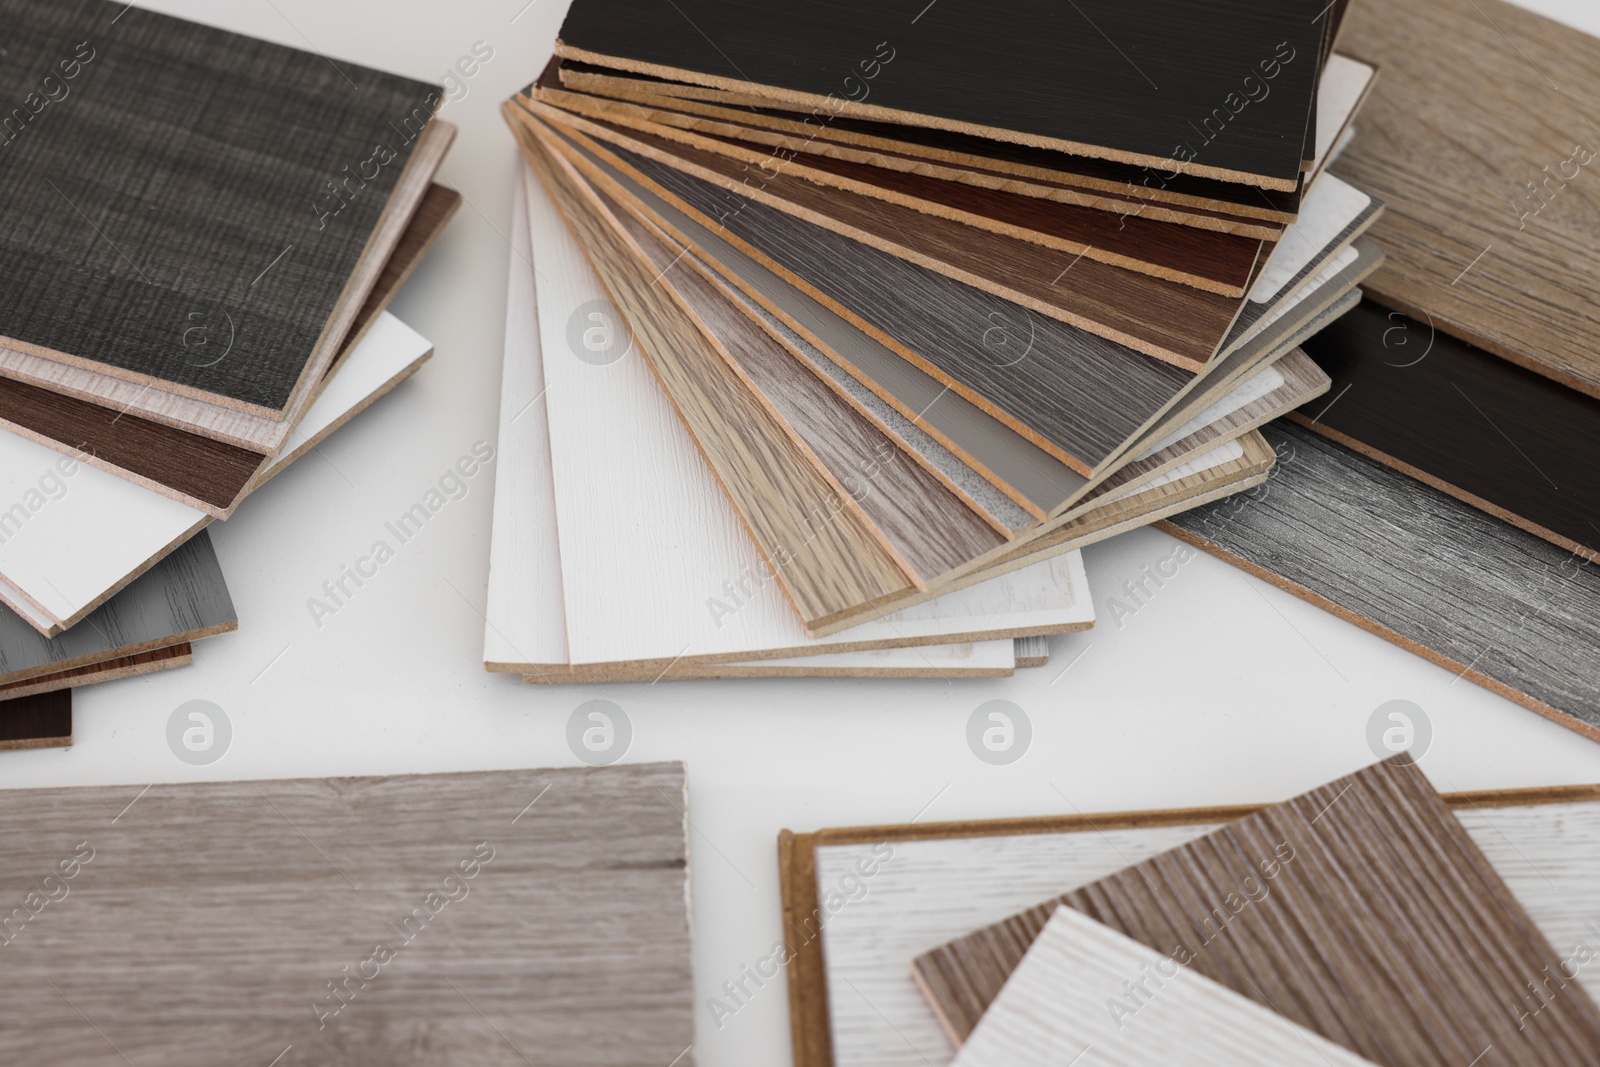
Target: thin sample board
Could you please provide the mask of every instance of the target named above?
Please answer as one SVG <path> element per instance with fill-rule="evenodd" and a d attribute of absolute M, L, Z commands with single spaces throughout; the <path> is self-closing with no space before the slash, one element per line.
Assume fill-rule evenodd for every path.
<path fill-rule="evenodd" d="M 1412 760 L 1403 754 L 1227 825 L 1204 836 L 918 957 L 914 974 L 952 1037 L 964 1041 L 1057 906 L 1070 907 L 1380 1065 L 1496 1065 L 1580 1067 L 1600 1056 L 1600 1008 L 1563 968 L 1558 954 Z M 1558 995 L 1540 994 L 1545 978 L 1561 982 Z"/>
<path fill-rule="evenodd" d="M 0 924 L 5 962 L 0 991 L 14 1008 L 0 1023 L 0 1049 L 8 1062 L 161 1062 L 180 1067 L 235 1059 L 284 1066 L 471 1063 L 497 1067 L 547 1062 L 596 1067 L 691 1063 L 695 1013 L 688 911 L 686 785 L 681 764 L 411 776 L 0 791 L 0 899 L 24 908 Z"/>
<path fill-rule="evenodd" d="M 120 656 L 53 674 L 44 675 L 28 680 L 0 685 L 0 699 L 13 700 L 21 697 L 72 689 L 94 684 L 145 675 L 192 664 L 193 652 L 191 643 L 184 643 L 127 656 Z"/>
<path fill-rule="evenodd" d="M 73 737 L 71 689 L 59 689 L 40 694 L 0 699 L 0 751 L 70 747 Z"/>
<path fill-rule="evenodd" d="M 331 356 L 370 287 L 354 282 L 418 138 L 442 97 L 439 88 L 106 0 L 7 0 L 2 13 L 11 35 L 0 95 L 28 105 L 9 114 L 3 133 L 6 176 L 0 218 L 7 218 L 0 332 L 16 348 L 260 415 L 282 417 L 322 358 Z M 197 322 L 212 330 L 232 329 L 233 348 L 225 359 L 193 356 L 180 341 Z"/>
<path fill-rule="evenodd" d="M 1600 145 L 1592 117 L 1600 103 L 1600 40 L 1502 0 L 1397 0 L 1393 3 L 1356 5 L 1347 22 L 1344 46 L 1385 69 L 1361 118 L 1362 134 L 1338 162 L 1337 172 L 1392 204 L 1390 212 L 1373 234 L 1392 256 L 1373 289 L 1373 297 L 1478 346 L 1590 394 L 1600 397 L 1600 313 L 1592 296 L 1600 285 L 1600 186 L 1588 179 Z"/>
<path fill-rule="evenodd" d="M 1600 401 L 1369 301 L 1306 343 L 1305 350 L 1329 373 L 1337 400 L 1299 421 L 1335 440 L 1596 563 L 1600 563 Z"/>
<path fill-rule="evenodd" d="M 127 656 L 236 630 L 239 622 L 208 534 L 201 531 L 88 616 L 81 624 L 51 639 L 40 635 L 33 621 L 0 607 L 0 684 L 32 679 L 121 656 Z"/>
<path fill-rule="evenodd" d="M 1368 1061 L 1153 950 L 1069 908 L 1057 908 L 953 1062 L 954 1067 L 1056 1067 L 1088 1056 L 1091 1063 L 1128 1067 L 1157 1063 L 1191 1067 L 1231 1067 L 1240 1063 L 1311 1067 L 1371 1067 Z"/>
<path fill-rule="evenodd" d="M 1279 456 L 1274 474 L 1264 491 L 1169 518 L 1161 528 L 1296 595 L 1576 731 L 1600 741 L 1600 678 L 1592 651 L 1600 645 L 1600 566 L 1303 428 L 1279 422 L 1261 431 Z"/>
<path fill-rule="evenodd" d="M 1260 808 L 1254 806 L 1085 814 L 1068 800 L 1063 816 L 831 829 L 779 836 L 795 1067 L 944 1067 L 955 1053 L 911 976 L 909 961 L 931 948 L 1198 838 Z M 1447 803 L 1563 958 L 1594 951 L 1600 927 L 1590 903 L 1600 829 L 1600 785 L 1445 795 Z M 1600 976 L 1585 966 L 1577 978 L 1592 994 L 1600 993 Z"/>
<path fill-rule="evenodd" d="M 1004 9 L 923 9 L 914 1 L 871 11 L 807 1 L 777 12 L 719 0 L 696 0 L 679 9 L 630 0 L 620 5 L 580 2 L 567 14 L 556 49 L 560 56 L 651 75 L 820 106 L 843 114 L 974 134 L 1086 156 L 1281 190 L 1296 189 L 1305 160 L 1304 138 L 1313 103 L 1324 30 L 1320 5 L 1304 0 L 1268 6 L 1233 0 L 1198 11 L 1176 3 L 1155 10 L 1096 0 L 1066 9 L 1039 3 L 1010 4 Z"/>

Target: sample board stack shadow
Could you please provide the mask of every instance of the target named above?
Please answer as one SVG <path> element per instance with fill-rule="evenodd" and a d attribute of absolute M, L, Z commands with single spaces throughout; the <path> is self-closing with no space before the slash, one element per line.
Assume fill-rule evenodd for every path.
<path fill-rule="evenodd" d="M 779 12 L 708 0 L 681 7 L 577 0 L 540 78 L 503 108 L 528 165 L 514 239 L 485 665 L 542 682 L 800 674 L 952 676 L 1007 673 L 1019 665 L 1015 640 L 1092 625 L 1079 548 L 1261 485 L 1276 461 L 1259 428 L 1327 391 L 1328 379 L 1298 347 L 1359 302 L 1359 285 L 1384 259 L 1366 236 L 1383 203 L 1327 172 L 1378 72 L 1335 49 L 1343 5 L 1232 0 L 1198 16 L 1097 1 L 1077 11 L 1022 2 L 1001 13 L 902 3 L 859 11 L 808 2 Z"/>
<path fill-rule="evenodd" d="M 246 496 L 410 375 L 431 355 L 431 345 L 384 310 L 459 207 L 460 194 L 432 182 L 455 133 L 433 117 L 443 93 L 432 86 L 105 0 L 0 0 L 7 38 L 0 82 L 0 448 L 0 748 L 70 743 L 70 690 L 76 686 L 185 665 L 197 640 L 237 628 L 237 618 L 204 527 L 231 516 Z"/>

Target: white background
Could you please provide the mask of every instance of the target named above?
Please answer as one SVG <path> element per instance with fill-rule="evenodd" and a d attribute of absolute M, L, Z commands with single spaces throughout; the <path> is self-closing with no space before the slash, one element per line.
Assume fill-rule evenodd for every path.
<path fill-rule="evenodd" d="M 260 492 L 213 534 L 241 617 L 241 632 L 201 643 L 193 668 L 86 689 L 76 703 L 78 743 L 69 751 L 0 754 L 0 786 L 130 785 L 130 795 L 151 782 L 451 771 L 576 764 L 564 738 L 567 717 L 581 701 L 603 695 L 624 707 L 635 728 L 630 760 L 687 760 L 691 777 L 699 1063 L 711 1067 L 788 1062 L 787 997 L 777 982 L 718 1030 L 705 1001 L 781 937 L 775 844 L 778 830 L 924 819 L 936 820 L 1280 800 L 1371 762 L 1366 722 L 1380 703 L 1404 697 L 1426 709 L 1435 737 L 1422 765 L 1442 790 L 1600 782 L 1600 747 L 1205 555 L 1193 560 L 1136 615 L 1114 625 L 1105 604 L 1124 580 L 1170 553 L 1175 542 L 1149 530 L 1086 553 L 1101 624 L 1094 633 L 1053 640 L 1051 665 L 1010 679 L 966 682 L 765 681 L 538 688 L 481 669 L 493 468 L 437 517 L 319 631 L 306 603 L 478 441 L 495 442 L 514 147 L 496 109 L 542 69 L 565 7 L 559 0 L 307 0 L 162 1 L 147 6 L 433 82 L 482 40 L 495 55 L 442 115 L 462 128 L 442 176 L 468 203 L 392 310 L 437 344 L 437 356 L 418 376 Z M 210 768 L 184 765 L 166 747 L 167 718 L 180 703 L 201 697 L 221 705 L 234 723 L 231 751 Z M 1009 768 L 983 764 L 966 748 L 966 719 L 982 701 L 1011 699 L 1033 720 L 1033 749 Z M 1579 0 L 1543 0 L 1540 10 L 1600 33 L 1600 10 Z"/>

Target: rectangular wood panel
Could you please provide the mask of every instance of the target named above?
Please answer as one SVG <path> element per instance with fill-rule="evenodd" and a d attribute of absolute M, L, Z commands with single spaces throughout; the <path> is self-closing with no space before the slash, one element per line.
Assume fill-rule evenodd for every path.
<path fill-rule="evenodd" d="M 964 1041 L 1057 905 L 1070 907 L 1379 1064 L 1574 1065 L 1591 1063 L 1600 1052 L 1600 1008 L 1562 969 L 1562 960 L 1410 758 L 1398 756 L 1248 817 L 917 958 L 915 975 L 952 1036 Z M 1540 986 L 1547 975 L 1560 986 Z"/>
<path fill-rule="evenodd" d="M 687 898 L 686 781 L 680 763 L 412 776 L 5 791 L 0 794 L 0 951 L 6 958 L 0 989 L 12 1008 L 0 1022 L 0 1049 L 10 1062 L 208 1064 L 234 1060 L 282 1066 L 469 1063 L 497 1067 L 549 1062 L 594 1067 L 693 1063 L 694 1005 Z"/>
<path fill-rule="evenodd" d="M 0 751 L 70 747 L 73 737 L 72 714 L 72 690 L 68 688 L 32 695 L 0 699 Z"/>
<path fill-rule="evenodd" d="M 102 682 L 143 675 L 193 664 L 192 644 L 185 643 L 128 656 L 120 656 L 54 674 L 44 675 L 25 681 L 0 685 L 0 700 L 15 700 L 22 697 L 73 689 Z"/>

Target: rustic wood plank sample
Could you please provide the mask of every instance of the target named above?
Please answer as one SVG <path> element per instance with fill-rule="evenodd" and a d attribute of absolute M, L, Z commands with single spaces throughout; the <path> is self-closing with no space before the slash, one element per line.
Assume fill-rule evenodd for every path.
<path fill-rule="evenodd" d="M 1225 827 L 923 955 L 914 964 L 917 979 L 954 1039 L 965 1040 L 1056 906 L 1069 906 L 1378 1064 L 1585 1064 L 1600 1053 L 1600 1007 L 1561 970 L 1562 960 L 1412 760 L 1400 755 Z M 1560 982 L 1558 995 L 1540 995 L 1538 981 L 1548 974 Z"/>
<path fill-rule="evenodd" d="M 72 718 L 72 689 L 62 689 L 35 695 L 0 699 L 0 751 L 70 747 L 73 739 Z"/>
<path fill-rule="evenodd" d="M 1198 11 L 1167 4 L 1158 12 L 1097 0 L 1068 11 L 1038 4 L 1017 5 L 1002 14 L 964 10 L 920 12 L 914 3 L 867 14 L 822 3 L 793 5 L 780 15 L 718 0 L 701 0 L 671 11 L 633 0 L 619 6 L 579 2 L 567 15 L 556 47 L 561 56 L 652 75 L 824 107 L 848 115 L 949 130 L 1274 189 L 1295 189 L 1301 174 L 1306 118 L 1313 105 L 1324 27 L 1315 4 L 1300 2 L 1267 7 L 1233 0 Z M 890 39 L 873 46 L 888 22 L 903 26 L 904 52 Z M 719 48 L 698 27 L 715 26 Z M 1024 51 L 1029 63 L 1013 62 Z"/>
<path fill-rule="evenodd" d="M 0 216 L 7 219 L 0 333 L 12 346 L 150 387 L 279 419 L 326 368 L 373 280 L 362 272 L 418 138 L 443 96 L 438 87 L 360 67 L 339 68 L 318 53 L 292 49 L 106 0 L 7 0 L 4 19 L 12 31 L 1 92 L 6 100 L 39 100 L 39 78 L 48 76 L 75 100 L 71 106 L 17 112 L 4 132 L 8 175 Z M 195 358 L 178 342 L 196 315 L 233 326 L 233 348 L 225 358 Z"/>
<path fill-rule="evenodd" d="M 42 631 L 47 637 L 75 624 L 175 546 L 212 522 L 211 515 L 84 464 L 77 464 L 44 447 L 12 434 L 0 432 L 0 499 L 16 502 L 0 515 L 0 599 L 20 610 L 34 609 L 43 617 Z M 245 488 L 250 492 L 314 448 L 366 407 L 411 376 L 432 353 L 432 344 L 387 313 L 381 313 L 307 413 L 284 448 Z"/>
<path fill-rule="evenodd" d="M 143 675 L 189 665 L 193 662 L 192 644 L 183 643 L 134 655 L 116 657 L 70 670 L 37 677 L 30 680 L 0 685 L 0 700 L 13 700 L 23 697 L 66 690 L 118 679 Z"/>
<path fill-rule="evenodd" d="M 1600 564 L 1600 400 L 1576 391 L 1369 301 L 1308 343 L 1306 349 L 1331 376 L 1340 399 L 1301 423 L 1365 455 Z"/>
<path fill-rule="evenodd" d="M 1600 683 L 1591 652 L 1600 645 L 1600 566 L 1295 425 L 1278 423 L 1261 431 L 1280 456 L 1268 490 L 1217 507 L 1201 508 L 1169 520 L 1162 528 L 1351 622 L 1587 736 L 1600 741 Z"/>
<path fill-rule="evenodd" d="M 970 227 L 1227 296 L 1242 296 L 1254 276 L 1263 251 L 1263 238 L 1149 217 L 1132 207 L 1118 215 L 1090 206 L 988 188 L 832 155 L 765 148 L 734 139 L 739 130 L 692 128 L 661 120 L 649 109 L 542 86 L 535 89 L 533 98 L 566 112 L 593 120 L 600 129 L 638 134 L 641 142 L 660 151 L 659 160 L 672 164 L 677 145 L 695 150 L 689 158 L 700 161 L 696 172 L 717 174 L 736 190 L 749 185 L 750 165 L 764 174 L 780 174 L 890 203 Z M 727 157 L 720 167 L 705 154 Z M 1267 235 L 1275 242 L 1281 230 Z"/>
<path fill-rule="evenodd" d="M 91 614 L 81 624 L 53 638 L 46 638 L 15 612 L 0 607 L 0 684 L 28 680 L 120 656 L 136 654 L 237 629 L 237 617 L 208 534 L 203 532 L 175 550 Z"/>
<path fill-rule="evenodd" d="M 560 1063 L 591 1067 L 691 1062 L 695 1012 L 687 899 L 686 782 L 681 763 L 386 777 L 6 791 L 0 798 L 0 890 L 9 907 L 47 895 L 51 903 L 8 914 L 0 988 L 16 1009 L 0 1022 L 0 1046 L 9 1062 L 131 1062 L 208 1065 L 230 1057 L 294 1067 L 316 1064 Z"/>
<path fill-rule="evenodd" d="M 1211 1067 L 1249 1063 L 1334 1067 L 1370 1067 L 1370 1062 L 1128 937 L 1069 908 L 1057 908 L 953 1062 L 958 1067 L 1053 1067 L 1093 1053 L 1093 1062 L 1128 1067 L 1156 1063 Z"/>
<path fill-rule="evenodd" d="M 1185 810 L 1082 814 L 988 821 L 830 829 L 808 834 L 782 833 L 780 843 L 795 1067 L 943 1067 L 953 1056 L 949 1042 L 911 978 L 909 960 L 931 948 L 1195 839 L 1258 809 L 1252 806 Z M 1591 844 L 1600 834 L 1600 786 L 1446 795 L 1445 800 L 1564 960 L 1592 945 L 1598 933 L 1589 900 L 1594 851 Z M 1585 966 L 1577 978 L 1592 994 L 1600 991 L 1600 976 Z M 863 877 L 869 882 L 867 894 L 842 892 Z"/>
<path fill-rule="evenodd" d="M 217 517 L 227 517 L 270 463 L 258 448 L 220 441 L 55 391 L 49 382 L 31 384 L 0 377 L 0 425 L 29 439 Z M 458 192 L 433 185 L 359 313 L 335 362 L 308 396 L 309 404 L 292 425 L 258 418 L 257 422 L 270 427 L 276 443 L 271 459 L 282 455 L 335 373 L 354 350 L 443 231 L 461 202 Z"/>
<path fill-rule="evenodd" d="M 1338 163 L 1338 172 L 1391 203 L 1391 211 L 1374 233 L 1392 257 L 1373 289 L 1374 297 L 1485 349 L 1592 395 L 1600 396 L 1600 316 L 1592 297 L 1599 283 L 1600 191 L 1584 176 L 1598 150 L 1591 118 L 1600 99 L 1600 41 L 1502 0 L 1404 0 L 1390 5 L 1356 5 L 1348 20 L 1344 44 L 1386 71 L 1363 113 L 1362 134 Z"/>

